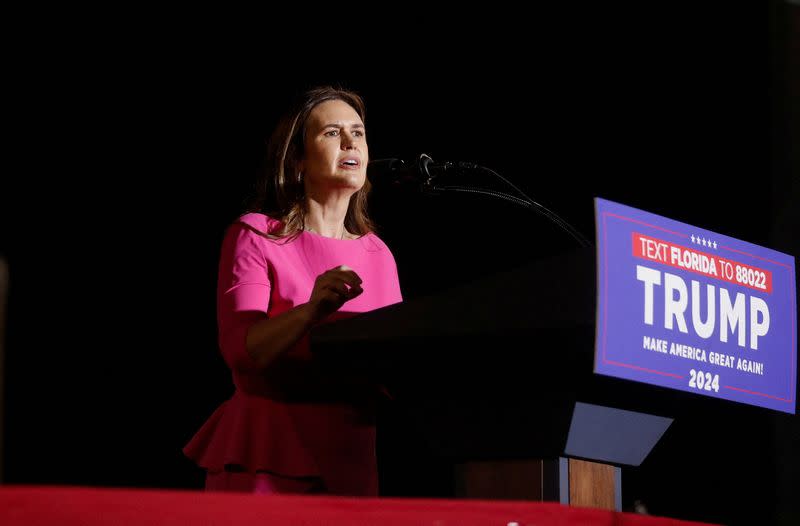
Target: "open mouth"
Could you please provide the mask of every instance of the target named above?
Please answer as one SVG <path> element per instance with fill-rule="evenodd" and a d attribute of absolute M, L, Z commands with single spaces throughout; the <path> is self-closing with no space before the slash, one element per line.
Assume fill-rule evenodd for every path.
<path fill-rule="evenodd" d="M 346 159 L 344 160 L 339 162 L 339 166 L 345 168 L 350 169 L 354 169 L 359 167 L 360 166 L 360 162 L 356 159 Z"/>

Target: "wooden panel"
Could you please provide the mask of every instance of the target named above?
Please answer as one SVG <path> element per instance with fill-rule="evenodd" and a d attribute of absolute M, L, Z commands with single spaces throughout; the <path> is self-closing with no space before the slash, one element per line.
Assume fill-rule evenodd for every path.
<path fill-rule="evenodd" d="M 455 473 L 456 481 L 456 493 L 457 497 L 498 500 L 542 500 L 543 473 L 541 460 L 525 460 L 523 461 L 475 461 L 456 465 Z"/>
<path fill-rule="evenodd" d="M 569 480 L 570 504 L 574 506 L 588 507 L 611 510 L 615 510 L 615 466 L 574 459 L 569 459 Z"/>

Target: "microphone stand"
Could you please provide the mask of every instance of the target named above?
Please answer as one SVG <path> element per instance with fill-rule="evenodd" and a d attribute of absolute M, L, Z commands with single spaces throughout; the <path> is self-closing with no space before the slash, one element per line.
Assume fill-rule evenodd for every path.
<path fill-rule="evenodd" d="M 426 179 L 422 181 L 421 189 L 424 194 L 433 195 L 438 195 L 442 193 L 465 193 L 478 194 L 503 200 L 528 209 L 548 219 L 568 234 L 583 248 L 591 247 L 592 243 L 564 219 L 542 205 L 532 200 L 514 185 L 492 170 L 481 166 L 464 163 L 462 165 L 494 175 L 516 190 L 523 198 L 495 190 L 466 186 L 439 186 L 435 184 L 436 176 L 432 175 L 428 169 L 428 164 L 432 161 L 430 157 L 424 154 L 419 159 L 419 170 L 426 175 Z"/>

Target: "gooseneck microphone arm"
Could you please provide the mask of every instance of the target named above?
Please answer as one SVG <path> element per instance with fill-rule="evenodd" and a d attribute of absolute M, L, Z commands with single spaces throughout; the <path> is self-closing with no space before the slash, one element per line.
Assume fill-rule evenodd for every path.
<path fill-rule="evenodd" d="M 430 156 L 422 154 L 413 166 L 405 165 L 401 159 L 387 159 L 370 162 L 370 167 L 374 167 L 374 172 L 383 172 L 378 178 L 384 178 L 392 183 L 397 185 L 409 182 L 419 185 L 420 192 L 430 195 L 437 195 L 443 193 L 463 193 L 478 194 L 503 200 L 528 209 L 548 219 L 568 234 L 583 248 L 592 246 L 591 242 L 565 220 L 552 211 L 532 199 L 509 181 L 493 170 L 473 163 L 457 162 L 434 163 Z M 474 173 L 490 175 L 500 180 L 515 191 L 516 196 L 500 191 L 472 186 L 448 185 L 439 186 L 436 181 L 441 175 Z"/>
<path fill-rule="evenodd" d="M 526 208 L 547 218 L 570 235 L 581 247 L 586 248 L 592 246 L 591 242 L 567 222 L 555 213 L 536 202 L 531 200 L 522 199 L 518 197 L 498 191 L 472 187 L 452 186 L 444 186 L 442 187 L 432 187 L 430 191 L 439 192 L 466 193 L 478 194 L 500 199 Z"/>

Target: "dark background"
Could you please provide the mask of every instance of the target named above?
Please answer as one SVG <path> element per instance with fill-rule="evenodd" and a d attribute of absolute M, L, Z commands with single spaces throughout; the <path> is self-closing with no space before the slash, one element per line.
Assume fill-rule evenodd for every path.
<path fill-rule="evenodd" d="M 0 248 L 11 270 L 4 377 L 3 480 L 8 483 L 201 488 L 204 475 L 181 455 L 181 448 L 233 388 L 216 348 L 215 285 L 218 250 L 224 228 L 241 210 L 263 153 L 264 139 L 294 93 L 313 85 L 332 82 L 360 92 L 366 101 L 371 158 L 413 158 L 423 152 L 438 160 L 466 160 L 493 168 L 592 238 L 594 197 L 602 197 L 794 255 L 798 255 L 798 6 L 776 1 L 706 5 L 627 7 L 539 7 L 527 15 L 474 13 L 468 21 L 411 16 L 396 26 L 361 23 L 295 27 L 277 13 L 251 28 L 201 22 L 192 16 L 109 16 L 93 26 L 64 24 L 55 13 L 26 19 L 26 31 L 15 32 L 8 60 L 9 165 L 2 176 Z M 699 406 L 697 412 L 676 423 L 641 468 L 623 471 L 625 507 L 641 499 L 654 514 L 730 523 L 787 521 L 797 509 L 799 435 L 797 417 L 690 396 L 678 400 Z M 476 198 L 427 198 L 402 192 L 379 195 L 374 212 L 383 238 L 396 254 L 405 298 L 414 299 L 515 265 L 569 243 L 549 223 L 510 206 Z M 449 467 L 427 457 L 410 430 L 401 437 L 383 437 L 386 494 L 443 496 Z M 415 450 L 417 463 L 405 463 Z"/>

